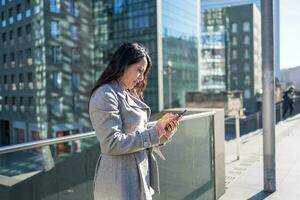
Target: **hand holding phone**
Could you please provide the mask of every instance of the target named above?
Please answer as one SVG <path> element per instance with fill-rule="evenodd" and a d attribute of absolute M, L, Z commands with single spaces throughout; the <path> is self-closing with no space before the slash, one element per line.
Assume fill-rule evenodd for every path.
<path fill-rule="evenodd" d="M 168 127 L 172 128 L 171 124 L 170 124 L 173 120 L 177 120 L 176 121 L 180 120 L 183 115 L 187 112 L 187 109 L 185 109 L 185 110 L 177 114 L 177 116 L 168 124 L 166 125 L 165 130 L 166 131 L 168 131 Z"/>
<path fill-rule="evenodd" d="M 185 110 L 177 114 L 179 115 L 175 118 L 178 120 L 187 112 L 187 109 L 185 109 Z"/>

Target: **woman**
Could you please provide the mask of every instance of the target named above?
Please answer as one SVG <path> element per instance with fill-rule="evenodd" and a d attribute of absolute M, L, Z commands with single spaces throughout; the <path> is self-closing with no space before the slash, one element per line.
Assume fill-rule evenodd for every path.
<path fill-rule="evenodd" d="M 170 140 L 176 131 L 179 124 L 177 116 L 170 113 L 166 114 L 158 121 L 154 127 L 147 129 L 146 124 L 150 116 L 150 108 L 143 101 L 143 93 L 146 87 L 148 74 L 151 66 L 151 60 L 146 49 L 141 44 L 135 43 L 127 43 L 120 46 L 111 59 L 107 67 L 102 74 L 92 90 L 89 105 L 89 113 L 92 125 L 96 132 L 97 138 L 100 142 L 101 154 L 97 163 L 94 181 L 94 197 L 96 200 L 103 199 L 129 200 L 152 199 L 155 190 L 159 194 L 159 181 L 157 163 L 153 153 L 153 148 L 161 145 Z"/>

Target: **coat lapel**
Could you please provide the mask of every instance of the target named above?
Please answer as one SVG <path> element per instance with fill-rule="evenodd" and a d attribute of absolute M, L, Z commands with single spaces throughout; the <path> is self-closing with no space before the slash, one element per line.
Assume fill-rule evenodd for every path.
<path fill-rule="evenodd" d="M 125 99 L 128 104 L 129 105 L 134 108 L 137 108 L 148 111 L 147 112 L 147 120 L 149 120 L 151 115 L 151 110 L 149 106 L 142 101 L 132 95 L 128 92 L 115 80 L 114 79 L 111 83 L 111 85 L 116 92 L 122 97 L 125 98 Z"/>

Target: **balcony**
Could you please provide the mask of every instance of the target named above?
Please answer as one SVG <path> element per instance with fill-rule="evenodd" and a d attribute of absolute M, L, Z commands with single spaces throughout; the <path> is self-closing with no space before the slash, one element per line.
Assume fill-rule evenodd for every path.
<path fill-rule="evenodd" d="M 69 199 L 92 200 L 93 190 L 93 179 L 96 162 L 100 153 L 99 144 L 96 140 L 94 132 L 80 134 L 16 145 L 0 147 L 0 164 L 1 183 L 0 193 L 3 197 L 11 200 L 30 199 Z M 160 149 L 166 158 L 165 162 L 157 156 L 160 172 L 161 195 L 154 195 L 154 199 L 162 199 L 166 200 L 170 199 L 215 199 L 224 193 L 224 147 L 223 143 L 224 137 L 224 114 L 223 110 L 205 112 L 198 110 L 189 110 L 190 114 L 183 118 L 176 134 L 172 140 L 173 141 Z M 154 121 L 147 125 L 154 126 Z M 31 188 L 40 188 L 35 190 Z"/>

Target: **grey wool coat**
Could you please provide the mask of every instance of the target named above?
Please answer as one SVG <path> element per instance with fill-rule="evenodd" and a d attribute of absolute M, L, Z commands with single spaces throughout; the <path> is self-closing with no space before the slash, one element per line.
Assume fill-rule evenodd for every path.
<path fill-rule="evenodd" d="M 147 129 L 146 124 L 150 116 L 150 108 L 144 103 L 130 94 L 116 81 L 112 81 L 99 87 L 91 97 L 89 105 L 89 113 L 93 128 L 95 129 L 97 138 L 100 143 L 101 153 L 96 166 L 94 181 L 94 200 L 104 200 L 108 199 L 115 200 L 151 200 L 155 190 L 159 194 L 159 178 L 157 162 L 153 154 L 153 148 L 165 144 L 166 141 L 159 140 L 158 135 L 154 127 Z"/>

